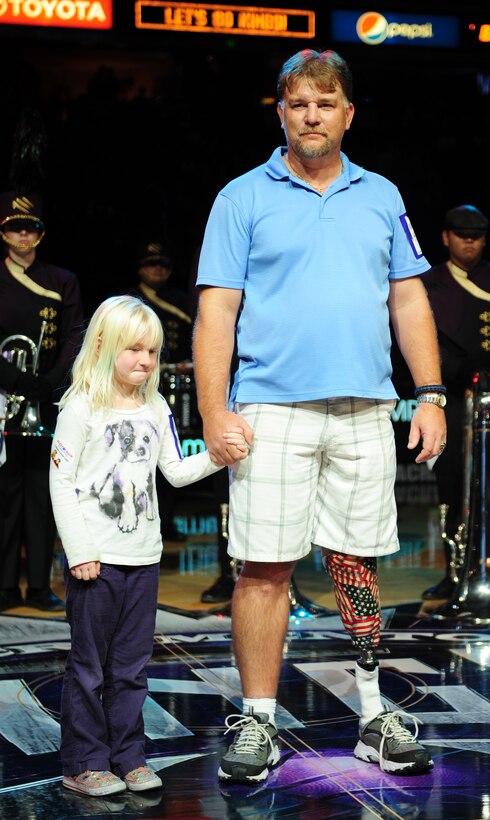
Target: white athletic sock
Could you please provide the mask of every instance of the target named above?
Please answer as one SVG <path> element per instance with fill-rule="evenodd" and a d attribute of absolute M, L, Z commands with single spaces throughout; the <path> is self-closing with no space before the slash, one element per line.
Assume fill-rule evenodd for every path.
<path fill-rule="evenodd" d="M 243 697 L 243 712 L 249 712 L 252 708 L 255 713 L 267 714 L 269 722 L 275 725 L 275 713 L 277 701 L 271 698 L 247 698 Z"/>
<path fill-rule="evenodd" d="M 383 705 L 381 701 L 379 686 L 379 666 L 370 672 L 356 663 L 355 671 L 356 683 L 358 690 L 361 703 L 361 708 L 360 725 L 361 729 L 383 711 Z"/>

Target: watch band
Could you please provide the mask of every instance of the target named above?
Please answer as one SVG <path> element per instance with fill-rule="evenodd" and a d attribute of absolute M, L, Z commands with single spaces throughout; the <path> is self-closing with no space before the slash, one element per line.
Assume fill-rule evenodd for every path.
<path fill-rule="evenodd" d="M 443 408 L 445 407 L 447 402 L 445 394 L 441 393 L 422 393 L 417 396 L 417 403 L 431 403 Z"/>
<path fill-rule="evenodd" d="M 424 393 L 441 393 L 445 394 L 447 392 L 445 386 L 440 384 L 430 384 L 424 385 L 414 388 L 414 392 L 415 398 Z"/>

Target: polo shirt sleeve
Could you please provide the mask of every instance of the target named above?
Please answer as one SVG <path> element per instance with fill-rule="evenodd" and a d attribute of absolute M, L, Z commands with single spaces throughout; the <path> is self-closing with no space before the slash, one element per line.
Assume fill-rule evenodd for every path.
<path fill-rule="evenodd" d="M 200 256 L 196 286 L 204 285 L 243 290 L 246 278 L 251 242 L 251 234 L 249 222 L 242 210 L 227 194 L 222 192 L 218 196 L 211 210 L 206 229 Z"/>
<path fill-rule="evenodd" d="M 390 279 L 401 279 L 421 275 L 431 268 L 423 254 L 407 213 L 402 198 L 397 190 L 394 206 L 394 220 L 391 254 L 390 271 L 389 275 Z"/>

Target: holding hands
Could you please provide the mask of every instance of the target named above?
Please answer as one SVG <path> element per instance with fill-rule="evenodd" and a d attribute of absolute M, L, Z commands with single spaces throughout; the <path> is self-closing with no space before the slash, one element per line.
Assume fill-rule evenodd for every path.
<path fill-rule="evenodd" d="M 244 458 L 248 455 L 249 447 L 246 441 L 241 427 L 236 426 L 224 432 L 223 435 L 226 445 L 235 447 L 243 454 L 239 457 L 240 459 Z"/>
<path fill-rule="evenodd" d="M 204 421 L 204 437 L 209 454 L 213 463 L 220 466 L 230 465 L 247 457 L 249 448 L 253 443 L 253 431 L 246 421 L 239 415 L 223 409 L 212 413 Z"/>

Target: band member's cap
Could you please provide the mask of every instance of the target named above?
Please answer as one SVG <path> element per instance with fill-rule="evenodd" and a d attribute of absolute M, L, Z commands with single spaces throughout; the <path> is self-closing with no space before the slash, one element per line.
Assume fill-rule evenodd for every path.
<path fill-rule="evenodd" d="M 160 242 L 153 241 L 144 244 L 139 248 L 138 255 L 138 264 L 140 267 L 152 263 L 160 264 L 165 267 L 172 268 L 172 261 L 166 252 L 164 245 Z"/>
<path fill-rule="evenodd" d="M 42 217 L 43 213 L 42 199 L 38 194 L 32 193 L 22 194 L 10 191 L 0 194 L 0 235 L 4 238 L 4 231 L 11 230 L 20 232 L 23 226 L 32 231 L 38 231 L 43 237 L 45 229 Z"/>
<path fill-rule="evenodd" d="M 489 221 L 482 212 L 475 207 L 470 205 L 461 205 L 448 211 L 445 216 L 444 229 L 461 232 L 467 231 L 472 233 L 477 232 L 485 233 L 488 229 Z"/>

